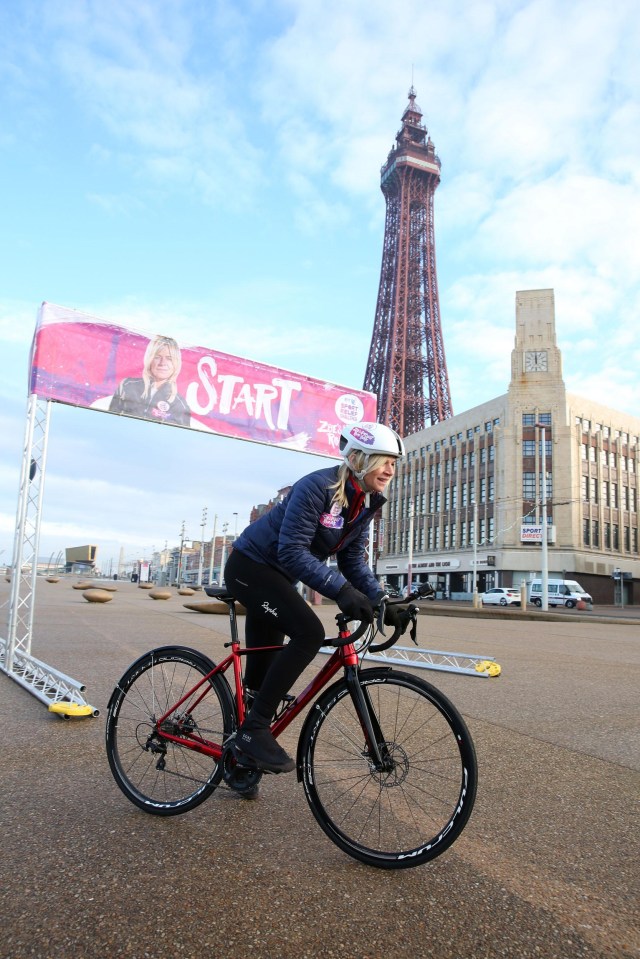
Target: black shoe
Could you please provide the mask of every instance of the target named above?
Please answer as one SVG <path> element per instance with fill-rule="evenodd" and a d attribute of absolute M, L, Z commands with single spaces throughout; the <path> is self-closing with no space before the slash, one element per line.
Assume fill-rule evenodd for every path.
<path fill-rule="evenodd" d="M 235 746 L 241 755 L 240 759 L 246 756 L 260 769 L 276 773 L 293 771 L 296 767 L 296 763 L 279 745 L 271 733 L 270 729 L 262 727 L 246 729 L 244 723 L 236 733 Z"/>

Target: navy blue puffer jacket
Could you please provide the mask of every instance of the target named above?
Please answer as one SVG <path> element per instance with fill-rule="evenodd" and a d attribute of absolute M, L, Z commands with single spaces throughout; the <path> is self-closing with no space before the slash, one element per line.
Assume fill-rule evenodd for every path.
<path fill-rule="evenodd" d="M 334 599 L 347 581 L 373 600 L 380 593 L 380 587 L 367 564 L 364 553 L 370 522 L 386 500 L 380 493 L 371 493 L 369 507 L 365 506 L 352 522 L 348 522 L 350 507 L 357 492 L 348 482 L 346 490 L 350 506 L 343 509 L 331 505 L 336 489 L 329 489 L 337 480 L 339 466 L 311 473 L 297 481 L 283 501 L 244 530 L 235 542 L 233 547 L 255 561 L 266 564 L 278 570 L 291 582 L 300 581 L 330 599 Z M 326 566 L 327 558 L 336 554 L 338 570 Z"/>

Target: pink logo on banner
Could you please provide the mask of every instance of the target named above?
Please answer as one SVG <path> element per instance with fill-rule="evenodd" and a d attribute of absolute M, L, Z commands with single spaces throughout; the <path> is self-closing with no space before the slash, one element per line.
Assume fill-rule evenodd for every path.
<path fill-rule="evenodd" d="M 163 425 L 171 425 L 338 458 L 342 424 L 376 421 L 377 396 L 203 347 L 181 345 L 169 336 L 149 336 L 111 324 L 92 316 L 44 302 L 40 310 L 32 348 L 30 392 L 52 401 L 145 419 Z"/>

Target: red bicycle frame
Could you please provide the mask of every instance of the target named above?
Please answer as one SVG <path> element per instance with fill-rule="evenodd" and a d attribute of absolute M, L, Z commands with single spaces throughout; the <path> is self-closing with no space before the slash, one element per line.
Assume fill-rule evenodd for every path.
<path fill-rule="evenodd" d="M 156 720 L 156 730 L 163 739 L 212 757 L 217 760 L 221 759 L 224 746 L 204 739 L 192 731 L 186 731 L 181 735 L 170 732 L 162 726 L 174 716 L 173 722 L 177 722 L 174 715 L 181 705 L 191 698 L 196 691 L 206 685 L 201 694 L 191 705 L 193 709 L 204 699 L 209 691 L 209 680 L 217 674 L 224 674 L 232 665 L 234 680 L 238 725 L 245 719 L 242 672 L 240 664 L 243 655 L 269 651 L 280 651 L 283 647 L 263 647 L 252 649 L 241 648 L 235 628 L 234 616 L 232 616 L 232 653 L 188 690 L 182 698 Z M 357 666 L 358 655 L 353 644 L 346 642 L 339 646 L 309 684 L 271 725 L 272 734 L 277 738 L 342 667 Z M 340 631 L 339 640 L 348 640 L 349 631 Z"/>

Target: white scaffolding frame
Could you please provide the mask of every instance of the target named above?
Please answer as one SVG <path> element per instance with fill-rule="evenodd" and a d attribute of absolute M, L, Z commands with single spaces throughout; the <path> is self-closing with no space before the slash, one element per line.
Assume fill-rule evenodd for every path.
<path fill-rule="evenodd" d="M 7 610 L 6 637 L 0 636 L 0 669 L 49 707 L 59 704 L 57 711 L 62 715 L 98 715 L 99 711 L 88 705 L 82 694 L 86 689 L 85 685 L 37 659 L 31 655 L 42 504 L 44 489 L 51 401 L 40 400 L 36 394 L 31 394 L 28 399 L 26 424 L 20 480 L 13 555 L 10 571 L 11 587 Z M 65 713 L 65 704 L 69 705 L 69 712 Z"/>

